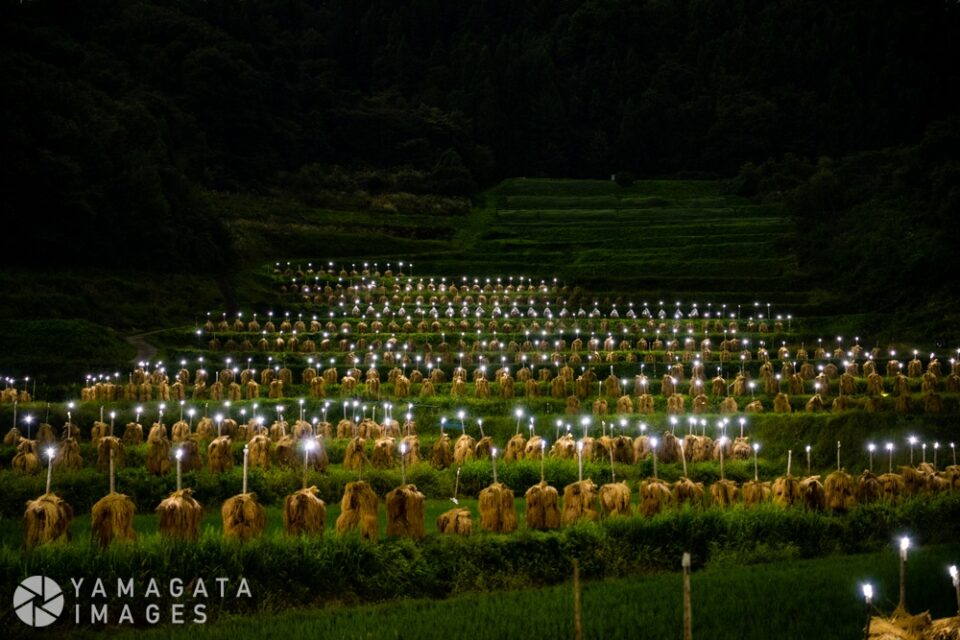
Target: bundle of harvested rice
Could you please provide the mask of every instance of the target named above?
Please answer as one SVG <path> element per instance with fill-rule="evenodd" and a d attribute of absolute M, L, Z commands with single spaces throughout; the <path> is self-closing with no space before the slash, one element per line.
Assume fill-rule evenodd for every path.
<path fill-rule="evenodd" d="M 157 476 L 161 476 L 170 471 L 170 441 L 164 438 L 155 440 L 147 445 L 147 462 L 146 460 L 147 471 Z"/>
<path fill-rule="evenodd" d="M 439 469 L 444 469 L 448 467 L 453 463 L 454 459 L 451 442 L 449 437 L 446 433 L 442 433 L 436 441 L 431 449 L 431 463 L 434 468 Z"/>
<path fill-rule="evenodd" d="M 173 424 L 172 429 L 172 439 L 174 443 L 177 443 L 183 441 L 191 435 L 190 425 L 186 421 L 180 420 Z"/>
<path fill-rule="evenodd" d="M 18 428 L 14 426 L 8 431 L 4 437 L 3 444 L 8 446 L 12 446 L 16 444 L 21 439 L 21 434 Z"/>
<path fill-rule="evenodd" d="M 40 468 L 39 457 L 37 453 L 36 442 L 25 438 L 20 438 L 17 447 L 17 452 L 11 462 L 11 467 L 14 472 L 20 475 L 31 475 L 39 472 Z"/>
<path fill-rule="evenodd" d="M 812 511 L 823 511 L 825 507 L 826 501 L 824 488 L 820 481 L 820 475 L 815 475 L 802 479 L 799 484 L 799 487 L 801 499 L 805 508 Z"/>
<path fill-rule="evenodd" d="M 525 495 L 526 501 L 526 509 L 525 516 L 527 528 L 533 530 L 546 530 L 559 528 L 561 516 L 558 504 L 559 498 L 557 490 L 553 487 L 548 485 L 544 480 L 528 489 Z"/>
<path fill-rule="evenodd" d="M 269 429 L 269 435 L 272 441 L 276 442 L 278 441 L 287 435 L 288 423 L 283 420 L 276 420 L 271 425 Z"/>
<path fill-rule="evenodd" d="M 91 532 L 93 540 L 102 548 L 107 546 L 115 540 L 124 541 L 133 541 L 136 537 L 132 524 L 135 511 L 135 506 L 131 499 L 125 495 L 114 492 L 114 467 L 112 457 L 113 450 L 109 449 L 111 459 L 109 464 L 110 492 L 93 505 L 92 510 Z"/>
<path fill-rule="evenodd" d="M 485 531 L 500 533 L 508 533 L 514 531 L 517 526 L 517 519 L 515 509 L 513 491 L 501 483 L 496 482 L 480 491 L 479 495 L 480 527 Z"/>
<path fill-rule="evenodd" d="M 468 461 L 475 459 L 476 455 L 476 442 L 474 438 L 466 434 L 462 434 L 457 440 L 454 446 L 453 459 L 455 464 L 461 465 Z"/>
<path fill-rule="evenodd" d="M 613 460 L 618 463 L 629 464 L 634 461 L 633 442 L 629 437 L 622 435 L 612 438 L 612 448 Z"/>
<path fill-rule="evenodd" d="M 853 478 L 842 470 L 838 470 L 831 473 L 827 476 L 824 483 L 825 501 L 826 508 L 839 513 L 844 513 L 851 509 L 856 505 L 855 489 Z"/>
<path fill-rule="evenodd" d="M 371 541 L 376 541 L 379 536 L 378 510 L 379 500 L 376 494 L 366 481 L 357 481 L 346 484 L 341 504 L 341 512 L 336 521 L 336 530 L 339 535 L 343 535 L 357 528 L 362 538 Z"/>
<path fill-rule="evenodd" d="M 510 462 L 511 462 L 523 459 L 526 445 L 526 439 L 519 433 L 511 437 L 507 444 L 504 455 L 504 460 Z"/>
<path fill-rule="evenodd" d="M 693 462 L 704 462 L 713 459 L 714 455 L 715 445 L 714 441 L 709 436 L 689 434 L 684 437 L 684 442 L 683 451 L 688 461 Z"/>
<path fill-rule="evenodd" d="M 865 504 L 881 499 L 883 492 L 883 488 L 877 476 L 869 470 L 864 470 L 858 479 L 856 493 L 856 501 Z"/>
<path fill-rule="evenodd" d="M 168 440 L 168 435 L 166 426 L 161 422 L 155 422 L 151 427 L 146 441 L 149 443 L 162 440 Z"/>
<path fill-rule="evenodd" d="M 898 474 L 890 473 L 886 473 L 879 476 L 877 479 L 881 487 L 881 495 L 884 500 L 891 502 L 899 502 L 902 496 L 906 494 L 904 478 Z"/>
<path fill-rule="evenodd" d="M 362 466 L 369 463 L 366 455 L 365 448 L 365 439 L 358 437 L 354 437 L 349 442 L 345 450 L 342 464 L 345 469 L 358 470 L 362 470 Z"/>
<path fill-rule="evenodd" d="M 651 454 L 650 438 L 646 435 L 637 436 L 633 441 L 633 448 L 634 462 L 638 462 L 647 458 Z"/>
<path fill-rule="evenodd" d="M 354 423 L 350 420 L 344 418 L 338 422 L 336 430 L 336 438 L 350 438 L 354 436 Z"/>
<path fill-rule="evenodd" d="M 231 448 L 232 442 L 229 436 L 224 435 L 216 438 L 209 443 L 208 450 L 208 468 L 211 472 L 218 473 L 228 471 L 233 468 L 233 460 Z"/>
<path fill-rule="evenodd" d="M 424 512 L 425 506 L 425 496 L 412 484 L 406 484 L 392 490 L 386 495 L 387 519 L 387 536 L 401 536 L 420 539 L 425 536 Z"/>
<path fill-rule="evenodd" d="M 568 433 L 558 439 L 551 448 L 550 457 L 554 458 L 571 460 L 576 458 L 577 453 L 576 448 L 576 442 L 571 434 Z"/>
<path fill-rule="evenodd" d="M 747 507 L 763 503 L 768 501 L 772 494 L 771 482 L 761 482 L 757 480 L 751 480 L 743 484 L 742 493 L 744 505 Z"/>
<path fill-rule="evenodd" d="M 45 446 L 56 442 L 56 438 L 52 425 L 45 423 L 41 423 L 38 429 L 36 440 L 39 446 Z M 135 443 L 138 444 L 142 441 L 142 428 L 140 431 L 140 439 Z"/>
<path fill-rule="evenodd" d="M 759 400 L 754 400 L 746 405 L 745 410 L 746 413 L 763 413 L 764 410 L 762 402 Z"/>
<path fill-rule="evenodd" d="M 523 458 L 533 460 L 539 460 L 542 456 L 545 445 L 544 441 L 539 435 L 534 435 L 526 442 L 522 456 Z"/>
<path fill-rule="evenodd" d="M 671 431 L 664 432 L 662 440 L 658 449 L 657 454 L 661 462 L 668 463 L 674 463 L 680 461 L 683 457 L 682 448 L 680 442 Z"/>
<path fill-rule="evenodd" d="M 264 507 L 258 503 L 256 493 L 241 493 L 226 500 L 222 506 L 221 513 L 223 524 L 224 537 L 245 541 L 259 536 L 263 533 L 266 523 L 266 513 Z"/>
<path fill-rule="evenodd" d="M 596 506 L 598 496 L 597 487 L 591 479 L 570 483 L 564 489 L 562 519 L 563 525 L 569 525 L 581 519 L 595 521 L 599 519 L 599 513 Z"/>
<path fill-rule="evenodd" d="M 487 459 L 491 457 L 491 453 L 494 446 L 492 438 L 489 436 L 484 436 L 478 441 L 477 441 L 474 453 L 476 459 Z"/>
<path fill-rule="evenodd" d="M 326 512 L 325 504 L 318 496 L 318 490 L 316 485 L 296 491 L 292 494 L 286 496 L 284 503 L 283 523 L 285 533 L 289 535 L 322 535 L 325 526 Z"/>
<path fill-rule="evenodd" d="M 91 429 L 90 441 L 94 446 L 98 445 L 101 438 L 109 434 L 109 425 L 101 420 L 97 420 L 92 426 Z M 102 414 L 102 406 L 101 408 L 101 416 Z"/>
<path fill-rule="evenodd" d="M 735 438 L 730 450 L 730 458 L 738 460 L 748 460 L 754 452 L 749 442 L 749 438 L 741 436 Z"/>
<path fill-rule="evenodd" d="M 720 406 L 720 414 L 733 414 L 739 411 L 737 402 L 735 398 L 731 396 L 727 396 L 721 401 Z"/>
<path fill-rule="evenodd" d="M 606 400 L 601 398 L 599 398 L 592 403 L 592 407 L 593 415 L 601 416 L 607 414 L 608 410 L 608 404 Z"/>
<path fill-rule="evenodd" d="M 649 517 L 658 513 L 671 504 L 673 498 L 672 493 L 668 484 L 661 480 L 655 478 L 642 480 L 639 487 L 640 497 L 639 511 L 643 515 Z"/>
<path fill-rule="evenodd" d="M 375 441 L 372 456 L 371 463 L 374 468 L 382 469 L 394 466 L 396 464 L 395 457 L 396 440 L 391 437 L 387 438 L 381 438 Z"/>
<path fill-rule="evenodd" d="M 80 470 L 83 466 L 83 461 L 80 452 L 79 444 L 74 437 L 69 437 L 62 441 L 53 459 L 53 468 L 59 471 L 64 470 Z"/>
<path fill-rule="evenodd" d="M 410 466 L 418 464 L 421 460 L 420 444 L 418 436 L 414 435 L 408 435 L 403 437 L 401 444 L 404 448 L 405 452 L 404 457 L 406 465 Z"/>
<path fill-rule="evenodd" d="M 294 467 L 298 464 L 297 441 L 292 435 L 287 435 L 275 444 L 275 461 L 278 466 L 287 467 Z M 266 434 L 260 434 L 266 436 Z"/>
<path fill-rule="evenodd" d="M 198 425 L 196 431 L 197 436 L 202 440 L 210 440 L 217 435 L 216 429 L 212 419 L 205 417 L 198 422 Z"/>
<path fill-rule="evenodd" d="M 24 546 L 29 549 L 37 545 L 52 542 L 69 540 L 69 530 L 73 515 L 73 511 L 69 504 L 58 496 L 48 491 L 36 499 L 27 502 L 24 517 Z"/>
<path fill-rule="evenodd" d="M 270 454 L 272 446 L 272 442 L 268 436 L 260 434 L 252 437 L 248 443 L 249 459 L 250 466 L 254 468 L 261 468 L 268 471 L 270 467 Z"/>
<path fill-rule="evenodd" d="M 818 412 L 823 410 L 824 406 L 823 400 L 819 392 L 814 395 L 808 401 L 805 406 L 805 412 Z"/>
<path fill-rule="evenodd" d="M 683 477 L 675 482 L 672 489 L 673 500 L 676 505 L 688 504 L 695 506 L 702 506 L 705 494 L 702 483 L 694 482 L 687 477 Z"/>
<path fill-rule="evenodd" d="M 159 519 L 159 530 L 162 535 L 167 537 L 194 540 L 198 539 L 203 510 L 201 506 L 192 495 L 192 490 L 188 488 L 175 491 L 159 503 L 156 509 Z"/>
<path fill-rule="evenodd" d="M 710 485 L 709 491 L 713 504 L 723 507 L 729 506 L 737 501 L 739 490 L 737 484 L 733 480 L 721 479 Z"/>
<path fill-rule="evenodd" d="M 682 414 L 685 409 L 685 400 L 684 396 L 675 393 L 667 398 L 667 414 Z"/>
<path fill-rule="evenodd" d="M 773 485 L 773 503 L 783 506 L 789 506 L 800 503 L 801 499 L 800 483 L 798 479 L 788 474 L 775 479 Z"/>
<path fill-rule="evenodd" d="M 774 397 L 774 413 L 792 413 L 792 409 L 787 394 L 780 392 Z"/>
<path fill-rule="evenodd" d="M 437 519 L 437 528 L 440 533 L 453 535 L 468 536 L 472 534 L 473 526 L 470 510 L 464 508 L 456 507 L 441 514 Z"/>
<path fill-rule="evenodd" d="M 637 397 L 637 406 L 636 411 L 640 414 L 653 414 L 655 410 L 654 399 L 651 394 L 645 393 Z"/>
<path fill-rule="evenodd" d="M 613 482 L 601 486 L 599 494 L 601 507 L 605 516 L 609 517 L 618 516 L 625 516 L 630 514 L 630 489 L 626 482 Z"/>
<path fill-rule="evenodd" d="M 125 459 L 125 453 L 123 444 L 119 437 L 112 436 L 104 436 L 100 438 L 97 446 L 98 456 L 96 467 L 98 471 L 102 473 L 108 471 L 110 466 L 110 456 L 113 455 L 114 463 L 117 467 L 122 467 Z"/>

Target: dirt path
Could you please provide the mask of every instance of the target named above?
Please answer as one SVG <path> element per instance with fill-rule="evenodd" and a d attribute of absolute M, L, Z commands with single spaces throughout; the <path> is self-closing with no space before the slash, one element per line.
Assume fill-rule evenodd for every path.
<path fill-rule="evenodd" d="M 130 362 L 135 365 L 139 362 L 144 361 L 150 361 L 157 352 L 157 348 L 148 342 L 145 338 L 146 334 L 139 334 L 128 336 L 123 339 L 133 346 L 138 350 L 135 356 Z"/>

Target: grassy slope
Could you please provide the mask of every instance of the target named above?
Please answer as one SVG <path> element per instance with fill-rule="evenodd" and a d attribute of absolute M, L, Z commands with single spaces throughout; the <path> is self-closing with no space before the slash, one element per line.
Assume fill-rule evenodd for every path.
<path fill-rule="evenodd" d="M 786 639 L 825 639 L 858 637 L 864 618 L 858 583 L 869 580 L 876 586 L 878 607 L 889 612 L 896 602 L 897 568 L 894 552 L 889 552 L 801 561 L 787 561 L 755 566 L 741 566 L 721 561 L 692 576 L 694 635 L 698 637 L 747 639 L 776 637 Z M 190 637 L 239 639 L 260 637 L 267 627 L 272 636 L 290 638 L 405 638 L 460 637 L 466 630 L 475 640 L 510 637 L 545 638 L 568 637 L 572 632 L 572 593 L 569 585 L 542 589 L 467 595 L 444 601 L 416 600 L 345 609 L 335 608 L 296 611 L 270 616 L 241 616 L 223 619 L 215 625 L 176 627 L 166 626 L 146 631 L 126 629 L 110 635 L 116 638 Z M 678 573 L 584 583 L 582 601 L 585 638 L 678 638 L 682 624 L 681 579 Z M 928 607 L 935 617 L 950 615 L 955 605 L 944 567 L 958 558 L 960 546 L 919 549 L 911 555 L 908 576 L 908 604 L 913 611 Z M 92 631 L 76 637 L 92 637 Z"/>

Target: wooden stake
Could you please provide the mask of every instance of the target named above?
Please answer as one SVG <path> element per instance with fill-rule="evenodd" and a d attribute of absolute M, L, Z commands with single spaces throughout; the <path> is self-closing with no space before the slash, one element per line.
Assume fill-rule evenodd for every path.
<path fill-rule="evenodd" d="M 691 564 L 691 557 L 689 553 L 684 553 L 682 557 L 682 563 L 684 579 L 683 590 L 683 612 L 684 640 L 692 640 L 692 613 L 691 590 L 690 576 Z"/>
<path fill-rule="evenodd" d="M 582 640 L 581 600 L 579 572 L 579 564 L 577 559 L 573 559 L 573 564 L 574 569 L 573 578 L 574 600 L 574 636 L 575 640 Z"/>

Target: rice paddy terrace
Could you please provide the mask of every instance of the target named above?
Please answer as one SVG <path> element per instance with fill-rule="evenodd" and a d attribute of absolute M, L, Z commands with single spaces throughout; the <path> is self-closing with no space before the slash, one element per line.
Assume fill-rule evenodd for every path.
<path fill-rule="evenodd" d="M 568 579 L 568 556 L 580 557 L 588 578 L 634 576 L 675 568 L 680 551 L 692 549 L 698 568 L 734 554 L 751 562 L 885 549 L 894 533 L 908 530 L 923 543 L 956 543 L 960 485 L 955 446 L 960 405 L 960 367 L 955 352 L 906 341 L 878 341 L 833 330 L 850 324 L 841 316 L 822 315 L 789 248 L 800 238 L 780 207 L 725 196 L 717 183 L 648 181 L 624 188 L 607 182 L 514 180 L 496 186 L 468 216 L 367 217 L 337 231 L 346 241 L 312 245 L 336 219 L 331 213 L 306 212 L 296 227 L 298 257 L 249 268 L 250 307 L 198 309 L 195 323 L 164 328 L 146 337 L 158 351 L 150 362 L 91 368 L 83 379 L 63 386 L 65 397 L 35 398 L 23 377 L 8 385 L 0 399 L 0 424 L 12 426 L 0 450 L 0 570 L 12 585 L 23 571 L 98 569 L 112 576 L 130 565 L 173 576 L 193 562 L 250 571 L 270 608 L 315 604 L 318 598 L 354 603 L 414 596 L 435 598 L 469 591 L 552 584 Z M 100 538 L 90 509 L 108 489 L 108 457 L 117 456 L 116 484 L 136 507 L 127 545 Z M 77 516 L 51 539 L 31 539 L 21 522 L 25 502 L 45 493 L 43 470 L 52 469 L 52 490 L 72 506 Z M 173 535 L 153 512 L 176 487 L 175 452 L 188 452 L 182 480 L 202 506 L 191 535 Z M 328 506 L 310 535 L 290 536 L 287 497 L 310 485 Z M 267 511 L 241 545 L 221 504 L 238 496 L 248 484 Z M 410 525 L 397 528 L 398 512 L 378 505 L 412 483 Z M 350 526 L 358 483 L 366 485 L 376 509 Z M 239 213 L 238 238 L 253 237 L 258 224 L 251 210 Z M 950 600 L 940 594 L 932 605 L 944 616 Z M 111 546 L 111 554 L 98 554 L 89 540 Z M 354 557 L 360 575 L 338 561 Z M 801 626 L 793 637 L 817 636 Z M 421 229 L 431 240 L 414 242 Z"/>

